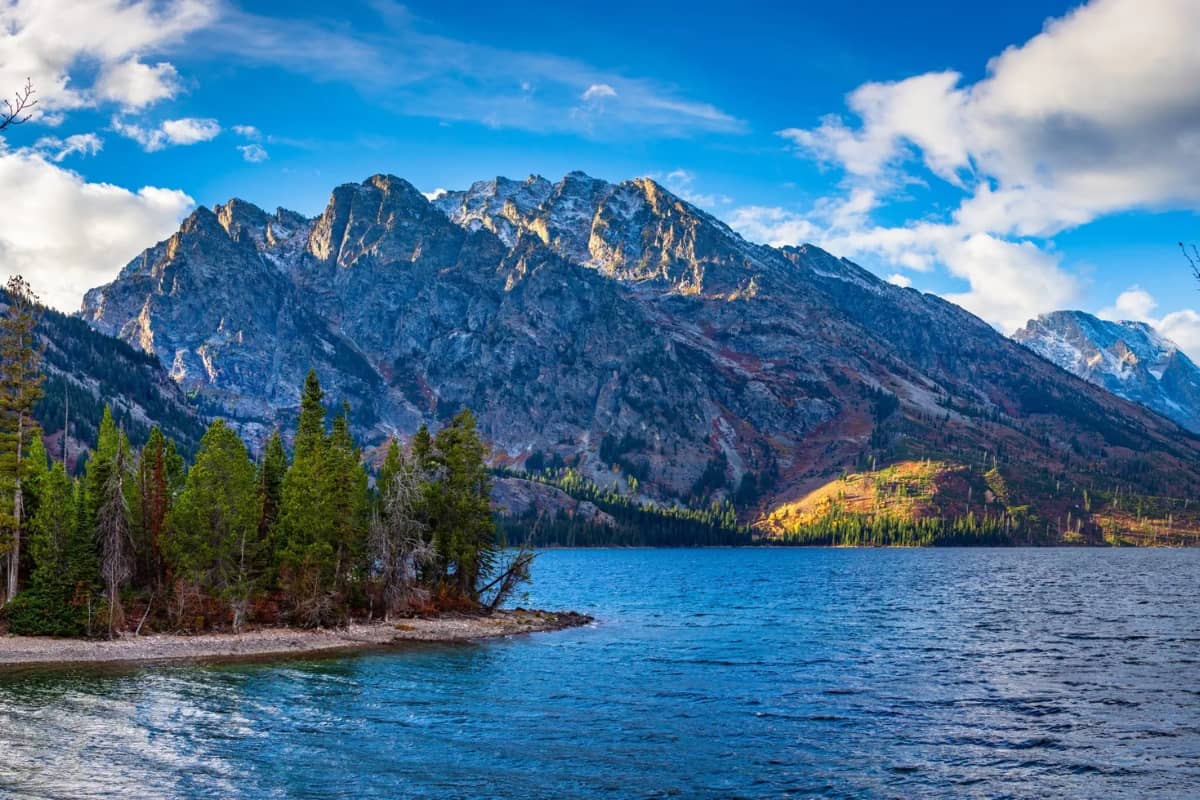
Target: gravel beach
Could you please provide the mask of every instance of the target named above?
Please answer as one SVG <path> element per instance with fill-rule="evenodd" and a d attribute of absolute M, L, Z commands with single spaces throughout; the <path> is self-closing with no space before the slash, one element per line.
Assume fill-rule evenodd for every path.
<path fill-rule="evenodd" d="M 268 628 L 245 631 L 239 634 L 217 633 L 198 635 L 151 634 L 136 637 L 129 635 L 113 640 L 90 640 L 16 636 L 0 637 L 0 667 L 37 664 L 98 663 L 190 660 L 216 660 L 370 649 L 411 641 L 428 642 L 454 642 L 565 629 L 591 623 L 593 618 L 572 612 L 552 612 L 518 609 L 485 615 L 443 615 L 438 617 L 403 619 L 390 622 L 354 623 L 343 629 L 308 630 L 285 628 Z"/>

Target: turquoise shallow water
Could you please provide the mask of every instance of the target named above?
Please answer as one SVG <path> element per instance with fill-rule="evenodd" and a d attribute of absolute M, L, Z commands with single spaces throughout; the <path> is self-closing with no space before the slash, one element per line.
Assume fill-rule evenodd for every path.
<path fill-rule="evenodd" d="M 528 604 L 593 612 L 601 622 L 591 628 L 468 645 L 417 646 L 383 654 L 272 664 L 0 673 L 0 798 L 197 798 L 1082 797 L 1200 797 L 1200 550 L 552 550 L 539 559 Z"/>

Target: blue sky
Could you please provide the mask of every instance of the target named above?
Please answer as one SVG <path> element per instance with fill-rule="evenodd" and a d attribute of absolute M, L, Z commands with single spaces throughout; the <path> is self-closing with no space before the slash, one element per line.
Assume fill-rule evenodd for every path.
<path fill-rule="evenodd" d="M 195 204 L 211 205 L 233 196 L 316 214 L 333 186 L 378 172 L 398 173 L 427 192 L 497 175 L 558 177 L 575 168 L 616 181 L 648 174 L 758 241 L 815 242 L 906 285 L 948 296 L 1007 331 L 1039 312 L 1071 307 L 1152 321 L 1191 352 L 1200 353 L 1199 297 L 1175 242 L 1200 239 L 1195 211 L 1200 201 L 1200 19 L 1189 0 L 984 3 L 964 14 L 962 3 L 740 4 L 609 2 L 599 7 L 545 2 L 469 4 L 366 2 L 280 3 L 209 0 L 19 0 L 1 12 L 0 71 L 12 89 L 31 74 L 42 98 L 37 119 L 9 131 L 0 160 L 0 180 L 25 188 L 29 201 L 0 225 L 0 250 L 58 306 L 75 309 L 84 290 L 109 279 L 126 260 L 168 233 Z"/>

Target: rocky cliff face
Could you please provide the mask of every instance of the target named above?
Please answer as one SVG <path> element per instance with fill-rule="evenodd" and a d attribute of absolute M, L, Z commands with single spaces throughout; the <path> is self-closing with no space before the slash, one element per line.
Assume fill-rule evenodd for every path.
<path fill-rule="evenodd" d="M 431 202 L 400 178 L 381 175 L 335 189 L 324 213 L 312 221 L 283 210 L 270 214 L 240 201 L 195 212 L 175 235 L 130 263 L 112 284 L 88 292 L 82 315 L 90 324 L 160 356 L 182 387 L 226 414 L 254 441 L 275 425 L 290 427 L 304 373 L 315 365 L 332 399 L 350 401 L 360 435 L 374 443 L 472 407 L 503 464 L 567 462 L 601 483 L 663 503 L 736 497 L 747 517 L 799 496 L 864 462 L 935 456 L 972 464 L 987 459 L 1028 478 L 1028 494 L 1040 491 L 1034 476 L 1093 475 L 1098 468 L 1163 493 L 1200 488 L 1194 466 L 1200 448 L 1170 423 L 1061 371 L 964 311 L 936 297 L 889 285 L 849 262 L 813 247 L 776 249 L 747 242 L 722 223 L 645 178 L 616 185 L 573 172 L 560 181 L 495 179 Z"/>
<path fill-rule="evenodd" d="M 1195 432 L 1200 432 L 1200 369 L 1172 342 L 1144 323 L 1129 321 L 1114 322 L 1102 320 L 1081 311 L 1059 311 L 1037 317 L 1013 335 L 1014 339 L 1059 366 L 1086 380 L 1130 401 L 1143 405 Z"/>

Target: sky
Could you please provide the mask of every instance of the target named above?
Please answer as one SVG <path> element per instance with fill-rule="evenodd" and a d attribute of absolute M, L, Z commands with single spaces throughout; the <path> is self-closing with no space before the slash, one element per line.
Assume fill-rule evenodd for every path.
<path fill-rule="evenodd" d="M 1195 0 L 950 2 L 764 3 L 541 2 L 498 3 L 212 0 L 10 0 L 0 4 L 0 91 L 14 92 L 30 77 L 40 99 L 32 120 L 2 133 L 0 184 L 8 201 L 0 222 L 0 264 L 26 276 L 49 304 L 73 312 L 87 289 L 107 282 L 141 250 L 170 235 L 193 208 L 239 198 L 317 215 L 335 186 L 381 172 L 397 174 L 429 193 L 500 175 L 560 177 L 575 168 L 615 182 L 648 175 L 756 241 L 775 244 L 813 243 L 860 263 L 890 281 L 945 296 L 1008 333 L 1038 314 L 1066 307 L 1150 323 L 1200 359 L 1200 291 L 1177 244 L 1200 239 L 1200 8 Z"/>

